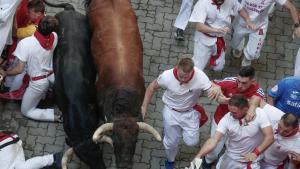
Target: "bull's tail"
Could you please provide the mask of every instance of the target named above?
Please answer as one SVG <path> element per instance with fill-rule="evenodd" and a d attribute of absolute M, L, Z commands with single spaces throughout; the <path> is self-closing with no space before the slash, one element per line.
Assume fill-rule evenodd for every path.
<path fill-rule="evenodd" d="M 64 3 L 56 4 L 51 3 L 45 0 L 42 1 L 47 5 L 51 7 L 60 8 L 64 8 L 66 10 L 75 10 L 74 6 L 68 3 Z"/>

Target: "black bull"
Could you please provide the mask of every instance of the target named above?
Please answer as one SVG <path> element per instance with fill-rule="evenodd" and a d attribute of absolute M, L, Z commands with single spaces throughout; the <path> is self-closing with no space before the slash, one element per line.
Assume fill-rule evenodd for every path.
<path fill-rule="evenodd" d="M 63 114 L 63 123 L 64 129 L 67 135 L 67 142 L 73 149 L 79 158 L 93 169 L 105 169 L 105 165 L 103 161 L 102 154 L 100 147 L 91 140 L 93 133 L 99 124 L 99 114 L 97 114 L 95 81 L 96 77 L 96 72 L 90 51 L 90 33 L 86 16 L 83 15 L 75 11 L 72 5 L 66 4 L 55 5 L 45 2 L 48 6 L 61 7 L 65 8 L 65 10 L 55 15 L 59 22 L 59 25 L 57 30 L 58 38 L 58 44 L 54 53 L 54 63 L 55 80 L 54 89 L 58 105 Z"/>

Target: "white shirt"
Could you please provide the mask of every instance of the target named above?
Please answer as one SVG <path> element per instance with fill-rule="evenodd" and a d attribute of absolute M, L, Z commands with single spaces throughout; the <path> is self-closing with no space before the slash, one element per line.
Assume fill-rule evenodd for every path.
<path fill-rule="evenodd" d="M 252 22 L 254 22 L 258 28 L 267 23 L 268 19 L 268 12 L 274 2 L 278 3 L 277 4 L 281 5 L 285 4 L 286 0 L 243 0 L 242 3 L 242 4 L 244 8 L 248 13 Z M 243 25 L 245 25 L 245 21 L 240 17 L 239 16 L 240 23 Z"/>
<path fill-rule="evenodd" d="M 226 153 L 230 157 L 234 160 L 242 162 L 245 162 L 242 155 L 244 155 L 250 152 L 251 152 L 262 143 L 264 137 L 262 132 L 261 129 L 266 127 L 271 126 L 271 125 L 268 118 L 266 114 L 261 108 L 257 108 L 256 111 L 256 116 L 254 120 L 250 122 L 249 122 L 247 126 L 240 126 L 239 121 L 239 120 L 232 117 L 230 112 L 225 115 L 218 124 L 217 131 L 227 135 L 228 137 Z M 261 158 L 257 158 L 258 161 Z"/>
<path fill-rule="evenodd" d="M 276 130 L 278 129 L 278 124 L 281 118 L 284 113 L 280 110 L 275 107 L 268 104 L 266 105 L 265 105 L 263 109 L 267 114 L 272 124 L 274 135 L 275 140 L 273 144 L 266 150 L 264 152 L 264 159 L 263 157 L 264 162 L 265 162 L 274 166 L 278 166 L 279 165 L 287 158 L 288 152 L 290 150 L 297 151 L 295 152 L 300 153 L 300 135 L 299 131 L 296 135 L 289 137 L 284 137 L 278 134 L 276 134 Z"/>
<path fill-rule="evenodd" d="M 231 23 L 231 15 L 236 16 L 241 9 L 242 9 L 242 5 L 237 1 L 239 0 L 225 0 L 225 2 L 220 6 L 220 10 L 216 8 L 218 7 L 217 6 L 212 4 L 212 0 L 199 0 L 196 4 L 189 20 L 191 22 L 193 22 L 202 23 L 214 28 L 229 27 Z M 209 37 L 198 31 L 196 31 L 195 34 L 195 41 L 199 41 L 201 38 L 201 42 L 202 42 L 210 46 L 214 44 L 216 42 L 216 38 Z M 210 35 L 214 36 L 223 37 L 224 35 L 225 34 L 210 33 Z"/>
<path fill-rule="evenodd" d="M 20 161 L 25 161 L 25 158 L 22 146 L 22 142 L 20 139 L 18 142 L 9 145 L 0 150 L 0 168 L 3 169 L 13 169 L 15 168 L 15 164 Z M 8 142 L 12 142 L 12 138 L 8 138 L 0 142 L 0 145 L 2 145 Z M 15 138 L 18 136 L 16 135 L 12 136 Z"/>
<path fill-rule="evenodd" d="M 16 11 L 19 4 L 20 4 L 21 0 L 0 0 L 0 41 L 0 56 L 6 44 L 12 44 L 12 28 L 14 15 Z"/>
<path fill-rule="evenodd" d="M 55 37 L 52 49 L 48 50 L 44 49 L 33 35 L 29 37 L 22 39 L 18 44 L 16 49 L 13 54 L 19 59 L 24 62 L 27 62 L 27 71 L 30 76 L 33 77 L 44 75 L 53 70 L 52 66 L 53 54 L 55 48 L 57 44 L 57 34 L 53 32 Z"/>
<path fill-rule="evenodd" d="M 192 108 L 197 102 L 203 90 L 208 90 L 211 86 L 212 85 L 210 81 L 204 72 L 195 67 L 194 68 L 194 72 L 195 70 L 193 77 L 188 83 L 180 84 L 180 83 L 175 77 L 173 73 L 173 69 L 167 70 L 162 73 L 157 79 L 158 84 L 162 87 L 166 89 L 166 90 L 163 95 L 162 100 L 163 101 L 165 105 L 169 106 L 170 108 L 174 108 L 178 110 L 187 110 Z"/>

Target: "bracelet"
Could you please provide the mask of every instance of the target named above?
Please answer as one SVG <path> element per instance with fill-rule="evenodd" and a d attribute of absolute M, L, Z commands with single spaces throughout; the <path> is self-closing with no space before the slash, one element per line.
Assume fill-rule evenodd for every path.
<path fill-rule="evenodd" d="M 251 152 L 253 153 L 257 156 L 258 156 L 262 153 L 256 148 Z"/>

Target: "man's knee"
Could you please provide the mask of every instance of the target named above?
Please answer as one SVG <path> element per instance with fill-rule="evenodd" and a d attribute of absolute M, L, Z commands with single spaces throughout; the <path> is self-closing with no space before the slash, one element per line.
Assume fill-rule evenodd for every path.
<path fill-rule="evenodd" d="M 194 146 L 198 144 L 199 142 L 199 135 L 195 136 L 197 137 L 193 136 L 195 137 L 185 137 L 183 138 L 186 145 L 189 146 Z"/>
<path fill-rule="evenodd" d="M 178 147 L 179 143 L 179 138 L 177 139 L 172 139 L 164 137 L 163 142 L 165 149 L 172 149 Z"/>
<path fill-rule="evenodd" d="M 259 49 L 253 50 L 251 50 L 247 48 L 244 49 L 244 54 L 247 59 L 250 60 L 254 60 L 259 58 L 260 54 L 260 50 Z"/>

